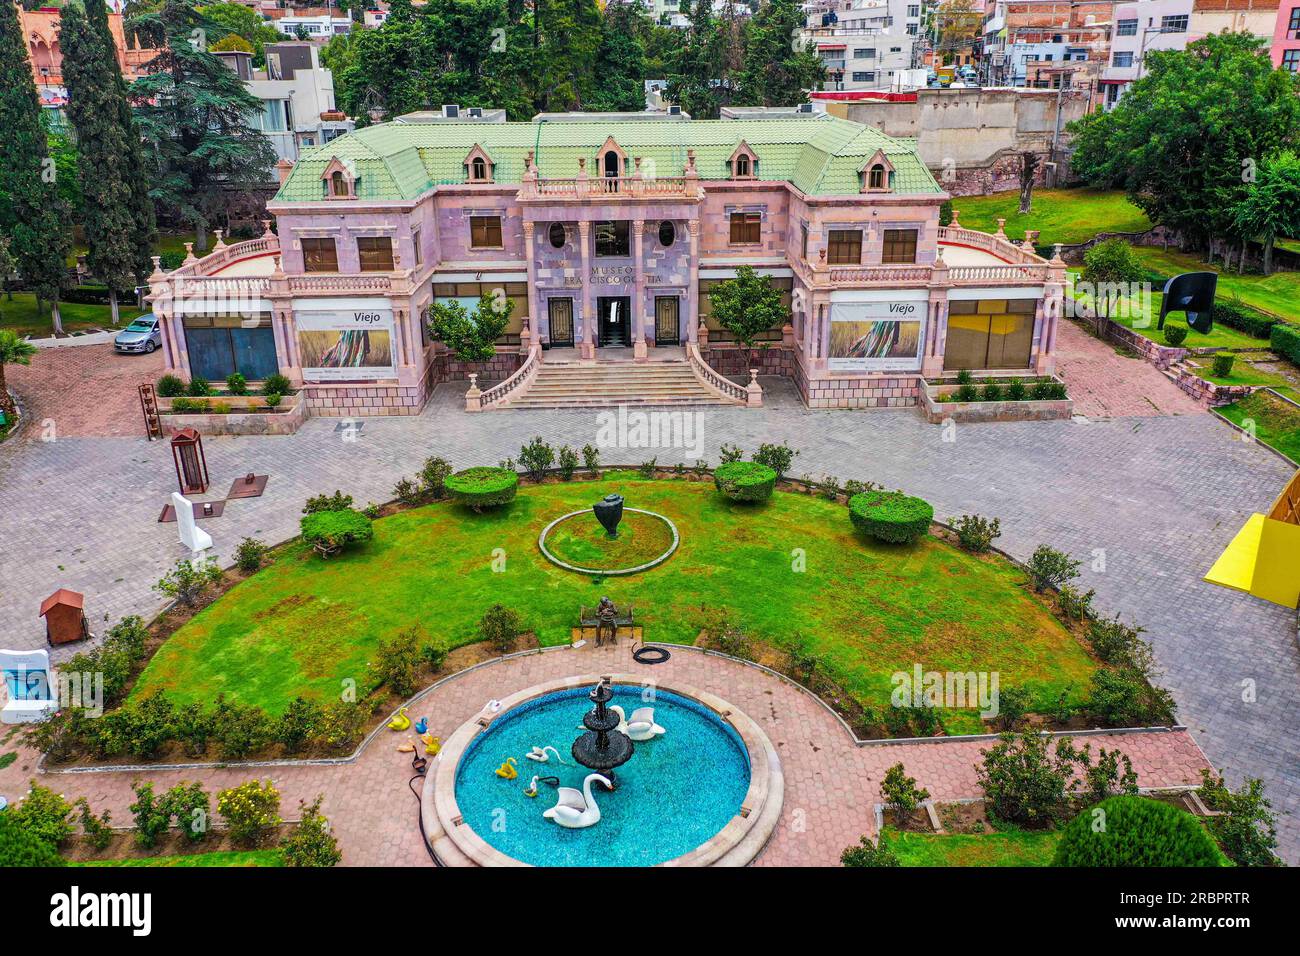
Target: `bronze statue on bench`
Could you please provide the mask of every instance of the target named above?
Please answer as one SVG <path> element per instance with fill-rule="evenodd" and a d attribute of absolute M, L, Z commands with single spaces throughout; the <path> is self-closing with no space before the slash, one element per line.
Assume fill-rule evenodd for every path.
<path fill-rule="evenodd" d="M 634 627 L 634 608 L 630 604 L 625 612 L 620 612 L 608 596 L 603 596 L 594 609 L 580 608 L 580 626 L 585 634 L 586 627 L 595 627 L 595 642 L 598 647 L 606 643 L 616 644 L 618 627 Z"/>

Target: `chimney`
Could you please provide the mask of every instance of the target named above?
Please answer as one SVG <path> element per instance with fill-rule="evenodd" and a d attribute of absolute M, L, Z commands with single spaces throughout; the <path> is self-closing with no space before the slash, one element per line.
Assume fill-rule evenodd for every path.
<path fill-rule="evenodd" d="M 279 181 L 279 185 L 283 188 L 294 166 L 293 162 L 286 159 L 281 159 L 276 163 L 275 167 Z"/>

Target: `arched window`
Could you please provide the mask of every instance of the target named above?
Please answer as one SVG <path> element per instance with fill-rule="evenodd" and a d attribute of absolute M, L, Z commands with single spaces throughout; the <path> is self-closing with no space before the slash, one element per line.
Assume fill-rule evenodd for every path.
<path fill-rule="evenodd" d="M 610 178 L 615 178 L 620 176 L 621 172 L 621 159 L 617 152 L 611 149 L 604 154 L 603 161 L 603 176 Z"/>
<path fill-rule="evenodd" d="M 471 178 L 476 181 L 483 181 L 487 179 L 487 165 L 484 159 L 480 157 L 475 157 L 472 162 L 471 173 Z"/>
<path fill-rule="evenodd" d="M 560 249 L 565 246 L 567 239 L 567 233 L 564 224 L 556 222 L 549 227 L 548 236 L 550 244 L 556 249 Z"/>
<path fill-rule="evenodd" d="M 336 170 L 331 174 L 330 181 L 331 195 L 337 197 L 346 197 L 350 194 L 349 185 L 343 171 Z"/>
<path fill-rule="evenodd" d="M 887 174 L 885 168 L 882 164 L 877 163 L 870 168 L 868 187 L 870 189 L 879 189 L 884 190 L 887 186 Z"/>
<path fill-rule="evenodd" d="M 669 220 L 665 220 L 659 225 L 658 236 L 660 244 L 666 248 L 672 246 L 676 237 L 676 231 L 674 223 Z"/>
<path fill-rule="evenodd" d="M 735 169 L 735 175 L 738 177 L 748 177 L 750 174 L 750 161 L 748 156 L 742 154 L 736 158 Z"/>

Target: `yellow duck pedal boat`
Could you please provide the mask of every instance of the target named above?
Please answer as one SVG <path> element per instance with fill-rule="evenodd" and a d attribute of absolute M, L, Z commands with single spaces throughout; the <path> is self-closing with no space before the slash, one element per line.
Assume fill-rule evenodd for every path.
<path fill-rule="evenodd" d="M 495 774 L 504 779 L 511 780 L 516 779 L 518 775 L 516 767 L 517 762 L 515 758 L 509 756 L 503 764 L 495 770 Z"/>

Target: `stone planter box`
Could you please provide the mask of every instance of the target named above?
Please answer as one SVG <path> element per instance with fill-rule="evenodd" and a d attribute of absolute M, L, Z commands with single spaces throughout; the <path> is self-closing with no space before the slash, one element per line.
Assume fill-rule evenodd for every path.
<path fill-rule="evenodd" d="M 1068 398 L 1060 400 L 984 401 L 964 402 L 940 401 L 940 397 L 954 394 L 959 387 L 954 381 L 945 380 L 936 382 L 927 381 L 920 393 L 920 409 L 930 423 L 938 424 L 950 419 L 957 422 L 1047 421 L 1069 419 L 1073 414 L 1073 401 Z M 976 379 L 974 383 L 977 388 L 999 378 L 995 376 L 987 379 Z M 1061 382 L 1058 377 L 1052 376 L 1052 381 Z"/>
<path fill-rule="evenodd" d="M 1248 396 L 1261 387 L 1257 385 L 1222 385 L 1211 382 L 1199 376 L 1192 369 L 1184 367 L 1176 367 L 1165 372 L 1183 391 L 1198 401 L 1212 407 L 1229 404 Z"/>
<path fill-rule="evenodd" d="M 219 414 L 211 412 L 175 413 L 171 411 L 174 398 L 159 398 L 160 419 L 165 436 L 170 436 L 187 427 L 195 428 L 203 435 L 285 435 L 295 433 L 306 418 L 306 404 L 300 394 L 283 396 L 281 405 L 273 412 L 265 411 L 264 396 L 215 396 L 207 398 L 211 404 L 224 403 L 232 407 L 229 414 Z"/>

